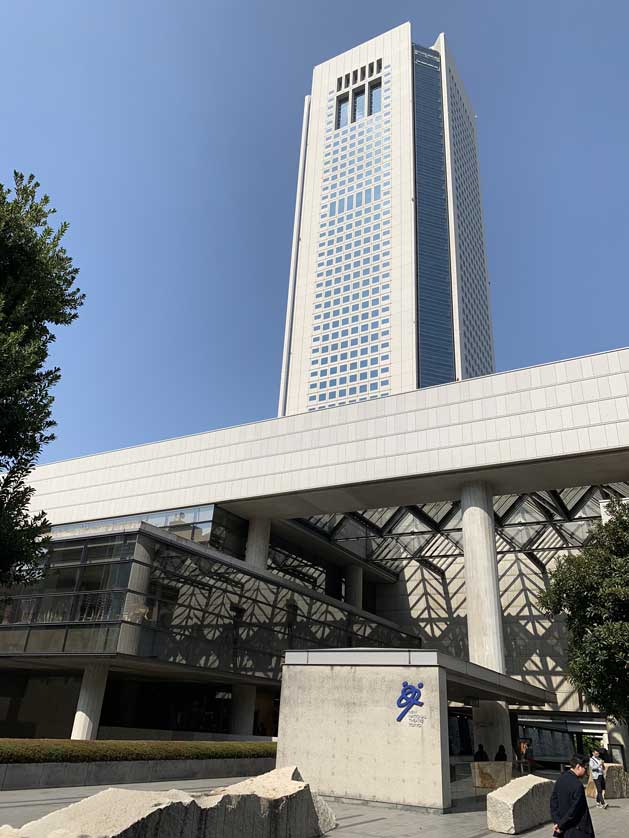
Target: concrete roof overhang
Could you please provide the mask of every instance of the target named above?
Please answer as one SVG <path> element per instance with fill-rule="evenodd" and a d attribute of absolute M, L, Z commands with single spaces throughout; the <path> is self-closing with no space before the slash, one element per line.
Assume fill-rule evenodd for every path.
<path fill-rule="evenodd" d="M 506 701 L 510 704 L 531 706 L 557 703 L 555 692 L 537 687 L 490 669 L 449 656 L 435 650 L 351 648 L 330 649 L 293 650 L 285 652 L 285 665 L 315 666 L 319 665 L 350 666 L 407 666 L 416 668 L 439 667 L 445 670 L 448 692 L 448 700 L 468 703 L 470 699 Z"/>
<path fill-rule="evenodd" d="M 467 482 L 482 481 L 489 485 L 494 495 L 518 494 L 527 492 L 575 486 L 604 484 L 625 481 L 629 473 L 629 448 L 595 454 L 583 454 L 537 461 L 516 462 L 503 466 L 443 471 L 426 475 L 417 474 L 406 477 L 362 482 L 324 488 L 312 491 L 296 491 L 289 493 L 242 499 L 221 503 L 223 507 L 244 517 L 294 518 L 305 517 L 328 512 L 344 512 L 385 507 L 395 507 L 460 498 L 462 488 Z"/>
<path fill-rule="evenodd" d="M 344 512 L 460 498 L 464 484 L 484 480 L 495 495 L 624 481 L 629 473 L 629 348 L 432 387 L 332 409 L 289 416 L 41 466 L 35 470 L 29 482 L 36 489 L 32 511 L 44 510 L 53 525 L 217 503 L 245 517 L 296 518 L 327 512 Z"/>

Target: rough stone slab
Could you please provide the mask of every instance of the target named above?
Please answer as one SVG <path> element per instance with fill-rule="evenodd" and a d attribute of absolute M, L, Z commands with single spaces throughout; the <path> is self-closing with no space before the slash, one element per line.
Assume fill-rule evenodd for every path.
<path fill-rule="evenodd" d="M 287 767 L 235 784 L 198 799 L 179 791 L 151 792 L 122 789 L 108 789 L 27 824 L 20 829 L 0 826 L 0 838 L 154 838 L 159 835 L 170 838 L 284 838 L 317 838 L 337 826 L 334 815 L 325 802 L 313 794 L 295 767 Z"/>
<path fill-rule="evenodd" d="M 198 820 L 198 810 L 191 796 L 175 790 L 164 792 L 150 792 L 111 788 L 51 813 L 40 819 L 26 824 L 14 834 L 20 838 L 146 838 L 154 835 L 193 838 Z"/>
<path fill-rule="evenodd" d="M 550 822 L 550 799 L 554 785 L 553 781 L 532 775 L 528 775 L 511 781 L 506 785 L 487 794 L 487 825 L 489 830 L 507 834 L 517 834 L 544 823 Z"/>
<path fill-rule="evenodd" d="M 335 828 L 336 820 L 332 811 L 324 800 L 312 792 L 308 784 L 304 782 L 296 766 L 288 766 L 241 782 L 225 788 L 214 790 L 212 794 L 197 800 L 199 807 L 203 810 L 201 835 L 224 838 L 238 838 L 241 834 L 253 838 L 292 838 L 316 838 Z M 217 827 L 222 824 L 222 833 Z"/>
<path fill-rule="evenodd" d="M 510 761 L 486 761 L 484 762 L 474 762 L 470 763 L 472 782 L 475 788 L 494 789 L 500 788 L 508 783 L 512 780 L 512 765 Z"/>

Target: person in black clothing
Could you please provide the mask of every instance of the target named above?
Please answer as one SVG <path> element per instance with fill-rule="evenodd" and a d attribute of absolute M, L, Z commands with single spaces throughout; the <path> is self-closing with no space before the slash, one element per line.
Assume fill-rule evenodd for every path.
<path fill-rule="evenodd" d="M 555 784 L 550 801 L 550 811 L 554 826 L 553 835 L 559 838 L 594 838 L 595 835 L 582 781 L 587 772 L 588 762 L 587 758 L 579 754 L 575 754 L 570 761 L 570 769 L 562 774 Z"/>
<path fill-rule="evenodd" d="M 499 747 L 497 752 L 494 758 L 494 761 L 507 761 L 507 754 L 505 748 L 505 746 L 501 744 Z"/>
<path fill-rule="evenodd" d="M 474 761 L 477 762 L 485 761 L 489 761 L 489 757 L 485 750 L 484 751 L 483 745 L 479 742 L 478 749 L 474 755 Z"/>

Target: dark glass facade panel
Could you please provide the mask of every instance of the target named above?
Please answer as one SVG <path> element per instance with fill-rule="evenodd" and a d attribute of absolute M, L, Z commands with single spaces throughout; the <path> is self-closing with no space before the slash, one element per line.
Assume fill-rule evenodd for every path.
<path fill-rule="evenodd" d="M 75 564 L 81 562 L 84 544 L 81 542 L 78 543 L 74 542 L 69 543 L 59 542 L 61 543 L 52 544 L 49 549 L 49 560 L 50 564 L 57 564 L 70 563 Z"/>
<path fill-rule="evenodd" d="M 124 560 L 132 555 L 134 536 L 123 536 L 121 531 L 133 527 L 143 521 L 200 544 L 210 544 L 237 558 L 244 557 L 247 523 L 238 517 L 212 505 L 203 505 L 92 521 L 79 524 L 60 525 L 52 528 L 52 538 L 90 538 L 90 542 L 58 542 L 52 546 L 50 553 L 50 564 L 81 563 L 84 559 L 81 551 L 88 550 L 87 561 L 91 563 Z M 98 534 L 104 530 L 112 530 L 106 537 Z M 217 527 L 212 533 L 214 518 Z"/>
<path fill-rule="evenodd" d="M 110 549 L 101 537 L 73 542 L 81 563 L 48 566 L 39 586 L 30 593 L 7 592 L 0 600 L 0 656 L 21 653 L 41 655 L 118 653 L 225 672 L 237 672 L 257 677 L 279 679 L 284 649 L 345 646 L 420 646 L 420 639 L 373 618 L 349 613 L 343 603 L 336 605 L 311 593 L 326 586 L 323 569 L 280 547 L 273 547 L 270 568 L 278 566 L 283 575 L 293 577 L 290 584 L 278 574 L 277 581 L 252 576 L 247 566 L 185 541 L 156 541 L 144 531 L 139 537 L 144 549 L 136 549 L 132 561 L 120 561 L 137 542 L 136 536 L 114 536 L 115 549 Z M 247 521 L 215 507 L 212 534 L 220 534 L 221 546 L 242 555 L 247 538 Z M 300 583 L 300 589 L 293 589 L 294 580 Z"/>
<path fill-rule="evenodd" d="M 418 387 L 424 387 L 455 381 L 455 366 L 449 238 L 448 210 L 440 55 L 432 50 L 413 46 L 415 160 L 415 192 L 417 259 L 418 339 Z"/>
<path fill-rule="evenodd" d="M 372 82 L 369 86 L 369 115 L 375 114 L 381 112 L 382 94 L 382 88 L 381 81 Z"/>
<path fill-rule="evenodd" d="M 335 127 L 338 129 L 346 126 L 349 121 L 349 97 L 347 94 L 337 99 L 337 105 Z"/>
<path fill-rule="evenodd" d="M 122 588 L 127 586 L 129 580 L 130 566 L 130 561 L 118 564 L 101 564 L 86 566 L 82 572 L 79 584 L 78 589 L 82 591 L 93 591 L 114 588 Z"/>
<path fill-rule="evenodd" d="M 353 106 L 352 121 L 354 122 L 365 117 L 365 92 L 364 87 L 353 92 Z"/>
<path fill-rule="evenodd" d="M 215 507 L 210 535 L 209 545 L 235 558 L 244 558 L 248 533 L 248 521 L 219 507 Z"/>
<path fill-rule="evenodd" d="M 135 543 L 135 538 L 120 534 L 116 534 L 101 538 L 94 539 L 87 543 L 86 548 L 86 561 L 90 563 L 129 559 L 133 555 Z"/>

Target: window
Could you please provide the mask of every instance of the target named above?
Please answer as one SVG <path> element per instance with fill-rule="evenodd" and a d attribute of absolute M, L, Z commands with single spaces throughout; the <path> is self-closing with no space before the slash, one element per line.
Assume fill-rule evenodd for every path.
<path fill-rule="evenodd" d="M 368 66 L 368 75 L 371 76 L 374 74 L 374 64 L 372 61 Z"/>
<path fill-rule="evenodd" d="M 337 130 L 340 128 L 347 126 L 348 122 L 349 108 L 349 96 L 345 95 L 337 99 L 336 117 L 335 126 Z"/>
<path fill-rule="evenodd" d="M 376 69 L 377 73 L 380 73 L 382 70 L 382 59 L 378 59 Z"/>
<path fill-rule="evenodd" d="M 369 115 L 381 112 L 381 101 L 382 91 L 381 80 L 373 82 L 369 85 Z"/>
<path fill-rule="evenodd" d="M 365 89 L 363 87 L 355 90 L 353 94 L 353 104 L 352 121 L 354 122 L 364 117 L 365 115 Z"/>

